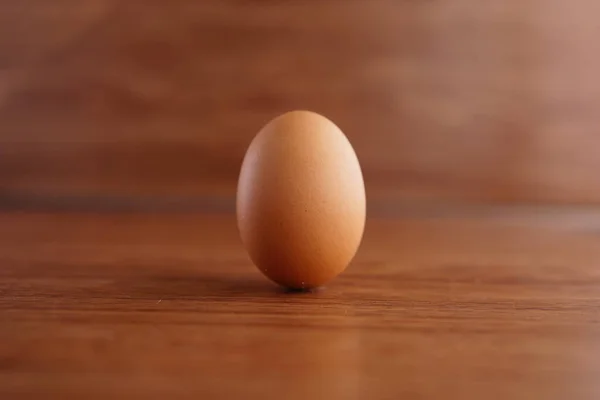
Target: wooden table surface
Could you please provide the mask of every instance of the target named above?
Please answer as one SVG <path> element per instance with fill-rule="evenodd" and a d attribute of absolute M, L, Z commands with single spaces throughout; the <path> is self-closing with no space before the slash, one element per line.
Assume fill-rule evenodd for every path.
<path fill-rule="evenodd" d="M 363 245 L 350 268 L 327 287 L 312 293 L 288 293 L 269 283 L 249 262 L 238 238 L 234 217 L 230 213 L 4 212 L 0 216 L 0 399 L 106 399 L 110 398 L 285 399 L 598 399 L 600 395 L 600 214 L 593 211 L 497 208 L 379 210 L 369 218 Z"/>

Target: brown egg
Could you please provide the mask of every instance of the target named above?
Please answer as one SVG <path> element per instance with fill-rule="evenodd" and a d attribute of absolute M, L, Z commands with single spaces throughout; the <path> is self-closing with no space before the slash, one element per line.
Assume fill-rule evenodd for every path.
<path fill-rule="evenodd" d="M 321 286 L 342 272 L 353 258 L 360 244 L 364 230 L 366 211 L 366 199 L 362 173 L 356 154 L 347 138 L 335 124 L 323 116 L 307 111 L 293 111 L 280 116 L 268 123 L 255 137 L 247 150 L 241 169 L 237 193 L 237 219 L 241 238 L 253 262 L 268 278 L 285 287 L 301 289 L 307 289 Z"/>

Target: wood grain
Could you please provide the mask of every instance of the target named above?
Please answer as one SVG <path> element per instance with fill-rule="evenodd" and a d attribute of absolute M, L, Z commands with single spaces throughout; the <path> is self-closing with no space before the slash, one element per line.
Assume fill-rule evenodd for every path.
<path fill-rule="evenodd" d="M 242 156 L 251 138 L 267 120 L 284 111 L 302 107 L 320 112 L 337 122 L 353 141 L 364 168 L 369 197 L 532 202 L 599 203 L 600 195 L 596 172 L 600 169 L 600 113 L 599 53 L 594 51 L 600 30 L 597 20 L 600 4 L 593 0 L 514 0 L 490 3 L 473 0 L 414 0 L 254 2 L 250 1 L 115 1 L 106 0 L 4 1 L 0 1 L 0 196 L 180 196 L 201 197 L 207 195 L 232 196 Z"/>
<path fill-rule="evenodd" d="M 57 213 L 4 213 L 0 215 L 0 397 L 7 399 L 203 398 L 290 399 L 320 398 L 339 399 L 597 399 L 600 395 L 598 352 L 600 348 L 600 214 L 594 211 L 575 213 L 553 210 L 505 210 L 428 213 L 369 219 L 362 249 L 349 269 L 328 287 L 314 293 L 287 293 L 270 284 L 249 262 L 238 240 L 234 218 L 226 214 Z"/>

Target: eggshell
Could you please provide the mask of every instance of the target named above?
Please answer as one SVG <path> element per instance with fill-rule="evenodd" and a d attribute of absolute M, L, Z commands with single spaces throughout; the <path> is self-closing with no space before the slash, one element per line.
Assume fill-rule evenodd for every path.
<path fill-rule="evenodd" d="M 255 137 L 248 148 L 242 164 L 237 191 L 237 219 L 241 238 L 253 262 L 269 278 L 280 285 L 291 288 L 306 289 L 321 286 L 342 272 L 353 258 L 360 244 L 365 226 L 366 208 L 365 188 L 361 169 L 355 152 L 347 138 L 333 122 L 318 114 L 306 111 L 294 111 L 282 115 L 269 122 Z"/>

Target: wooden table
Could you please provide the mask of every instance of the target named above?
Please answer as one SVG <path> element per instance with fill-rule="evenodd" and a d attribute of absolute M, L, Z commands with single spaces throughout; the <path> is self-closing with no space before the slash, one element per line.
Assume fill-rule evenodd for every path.
<path fill-rule="evenodd" d="M 370 217 L 361 251 L 347 271 L 327 287 L 312 293 L 289 293 L 269 283 L 250 263 L 240 243 L 232 214 L 221 212 L 203 213 L 165 212 L 143 213 L 5 212 L 0 215 L 0 399 L 110 399 L 114 398 L 277 399 L 600 399 L 600 214 L 590 211 L 514 208 L 417 208 L 381 209 Z"/>

